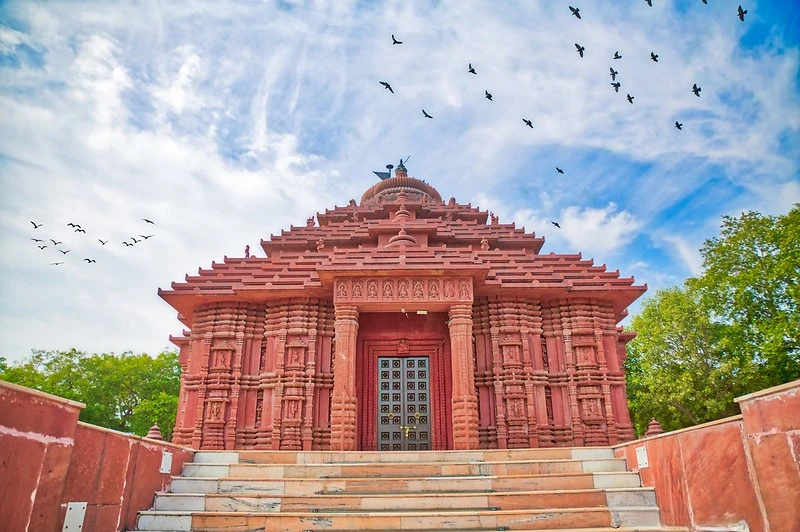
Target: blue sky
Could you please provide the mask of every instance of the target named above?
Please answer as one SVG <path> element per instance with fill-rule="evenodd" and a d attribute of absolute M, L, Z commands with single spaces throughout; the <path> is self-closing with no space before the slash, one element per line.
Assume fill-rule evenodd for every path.
<path fill-rule="evenodd" d="M 747 1 L 745 22 L 738 21 L 735 2 L 683 0 L 569 2 L 581 8 L 581 21 L 571 15 L 566 1 L 295 1 L 263 2 L 5 2 L 0 5 L 0 306 L 0 355 L 15 361 L 35 349 L 77 348 L 92 352 L 159 352 L 181 328 L 173 310 L 156 296 L 156 290 L 226 256 L 241 256 L 247 243 L 260 255 L 259 241 L 324 209 L 346 204 L 375 182 L 372 172 L 411 154 L 409 173 L 434 185 L 444 197 L 478 205 L 547 239 L 543 252 L 578 252 L 649 285 L 651 294 L 701 272 L 699 246 L 717 233 L 721 216 L 751 209 L 781 215 L 800 199 L 800 9 L 782 1 Z M 65 256 L 51 245 L 41 251 L 30 238 L 61 240 Z M 609 66 L 619 71 L 620 94 L 610 87 Z M 129 248 L 121 242 L 142 234 L 155 236 Z M 396 94 L 383 90 L 378 80 L 390 81 Z M 73 233 L 69 223 L 79 223 L 88 233 Z M 585 58 L 579 58 L 573 43 L 585 45 Z M 690 91 L 694 82 L 703 87 L 699 99 Z M 405 43 L 393 47 L 391 33 Z M 479 74 L 466 72 L 471 62 Z"/>

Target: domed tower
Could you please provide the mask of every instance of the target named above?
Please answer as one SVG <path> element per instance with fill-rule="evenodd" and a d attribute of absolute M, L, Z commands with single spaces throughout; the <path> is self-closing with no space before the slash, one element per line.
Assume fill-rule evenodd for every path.
<path fill-rule="evenodd" d="M 228 258 L 159 292 L 189 329 L 173 340 L 179 346 L 183 373 L 179 411 L 173 441 L 202 449 L 421 450 L 605 445 L 633 439 L 624 380 L 625 343 L 633 337 L 617 326 L 629 304 L 647 289 L 576 254 L 540 254 L 544 239 L 453 198 L 445 203 L 434 186 L 408 175 L 402 160 L 392 176 L 367 189 L 358 203 L 335 207 L 260 243 L 267 257 Z"/>

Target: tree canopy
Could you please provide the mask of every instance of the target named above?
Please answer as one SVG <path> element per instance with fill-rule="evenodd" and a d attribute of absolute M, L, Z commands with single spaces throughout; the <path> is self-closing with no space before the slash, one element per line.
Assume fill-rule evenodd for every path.
<path fill-rule="evenodd" d="M 90 355 L 73 349 L 68 351 L 35 351 L 19 363 L 0 366 L 0 379 L 84 403 L 87 407 L 80 413 L 80 421 L 143 436 L 154 423 L 158 424 L 165 439 L 169 440 L 175 422 L 180 384 L 180 369 L 177 352 L 164 352 L 155 357 L 144 354 L 94 354 Z"/>
<path fill-rule="evenodd" d="M 736 414 L 739 408 L 733 401 L 734 397 L 800 378 L 800 205 L 783 216 L 767 216 L 749 211 L 737 217 L 724 217 L 719 236 L 706 241 L 702 249 L 704 274 L 689 279 L 681 286 L 659 291 L 645 302 L 640 313 L 632 319 L 631 326 L 638 335 L 629 345 L 626 363 L 629 402 L 637 433 L 641 435 L 652 417 L 656 418 L 665 430 L 672 430 Z"/>

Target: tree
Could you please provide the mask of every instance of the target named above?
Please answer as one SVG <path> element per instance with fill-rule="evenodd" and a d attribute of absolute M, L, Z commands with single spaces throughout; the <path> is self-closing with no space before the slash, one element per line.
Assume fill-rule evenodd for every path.
<path fill-rule="evenodd" d="M 80 414 L 81 421 L 125 432 L 145 435 L 152 424 L 158 423 L 166 440 L 170 438 L 175 421 L 180 383 L 180 368 L 176 352 L 164 352 L 154 358 L 144 354 L 135 355 L 131 353 L 89 355 L 73 349 L 69 351 L 35 351 L 19 364 L 8 366 L 0 372 L 1 379 L 85 403 L 86 407 Z"/>
<path fill-rule="evenodd" d="M 665 430 L 672 430 L 739 413 L 734 397 L 799 378 L 800 372 L 800 206 L 795 206 L 787 215 L 776 217 L 747 212 L 736 218 L 724 216 L 720 236 L 706 241 L 702 249 L 705 271 L 700 277 L 688 279 L 682 286 L 660 291 L 645 302 L 640 313 L 632 319 L 631 326 L 638 336 L 628 345 L 629 353 L 626 363 L 629 404 L 637 433 L 641 435 L 652 417 L 656 418 Z"/>

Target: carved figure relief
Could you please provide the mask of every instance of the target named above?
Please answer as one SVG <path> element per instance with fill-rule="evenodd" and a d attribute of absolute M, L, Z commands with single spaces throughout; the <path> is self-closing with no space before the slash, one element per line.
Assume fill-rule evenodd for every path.
<path fill-rule="evenodd" d="M 288 405 L 289 407 L 288 417 L 294 419 L 298 417 L 298 401 L 291 400 Z"/>
<path fill-rule="evenodd" d="M 210 403 L 209 408 L 209 414 L 208 419 L 211 421 L 217 421 L 221 419 L 221 404 L 218 400 Z"/>
<path fill-rule="evenodd" d="M 383 298 L 389 300 L 393 299 L 393 289 L 392 282 L 390 281 L 384 281 L 383 286 Z"/>
<path fill-rule="evenodd" d="M 404 338 L 399 340 L 398 339 L 397 353 L 403 355 L 404 355 L 408 354 L 410 350 L 409 345 L 409 340 Z"/>
<path fill-rule="evenodd" d="M 485 251 L 490 249 L 490 247 L 489 242 L 487 238 L 483 238 L 480 243 L 481 249 Z"/>
<path fill-rule="evenodd" d="M 316 247 L 317 251 L 320 252 L 324 249 L 325 245 L 324 243 L 324 239 L 321 238 L 317 240 Z"/>
<path fill-rule="evenodd" d="M 377 299 L 378 295 L 377 282 L 371 280 L 368 284 L 368 299 L 373 300 Z"/>
<path fill-rule="evenodd" d="M 314 227 L 315 223 L 315 219 L 312 215 L 312 217 L 307 218 L 307 227 Z"/>
<path fill-rule="evenodd" d="M 346 299 L 347 297 L 347 286 L 345 282 L 341 281 L 337 283 L 337 291 L 336 295 L 337 299 Z"/>
<path fill-rule="evenodd" d="M 353 283 L 353 289 L 352 295 L 353 299 L 362 299 L 363 295 L 363 291 L 362 287 L 361 282 L 357 281 Z"/>
<path fill-rule="evenodd" d="M 400 281 L 398 288 L 398 297 L 401 299 L 408 299 L 409 296 L 408 289 L 406 281 Z"/>
<path fill-rule="evenodd" d="M 602 417 L 600 413 L 599 399 L 586 399 L 582 402 L 583 404 L 583 417 L 589 419 Z"/>
<path fill-rule="evenodd" d="M 449 300 L 454 299 L 455 297 L 455 289 L 454 285 L 452 281 L 446 281 L 445 283 L 444 290 L 445 298 Z"/>
<path fill-rule="evenodd" d="M 414 299 L 419 300 L 424 299 L 425 295 L 424 294 L 424 290 L 423 283 L 420 281 L 415 281 L 413 287 L 414 285 L 413 291 Z"/>
<path fill-rule="evenodd" d="M 470 299 L 469 287 L 468 286 L 467 282 L 463 281 L 462 280 L 460 287 L 459 298 L 462 300 L 466 300 Z"/>
<path fill-rule="evenodd" d="M 429 281 L 429 299 L 436 300 L 440 298 L 438 283 L 437 281 Z"/>

